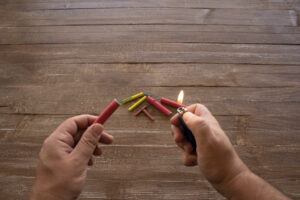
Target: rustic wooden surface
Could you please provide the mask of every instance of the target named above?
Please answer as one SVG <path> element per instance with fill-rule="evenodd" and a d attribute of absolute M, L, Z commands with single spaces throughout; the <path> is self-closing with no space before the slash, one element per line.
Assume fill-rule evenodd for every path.
<path fill-rule="evenodd" d="M 102 0 L 0 0 L 0 195 L 1 199 L 27 199 L 34 178 L 39 149 L 43 140 L 65 119 L 71 116 L 84 113 L 97 114 L 115 97 L 121 99 L 141 91 L 152 93 L 157 97 L 164 96 L 175 100 L 180 89 L 184 89 L 186 94 L 185 104 L 200 102 L 208 106 L 224 128 L 241 157 L 251 169 L 293 199 L 300 199 L 300 55 L 299 0 Z M 127 111 L 129 104 L 118 109 L 105 125 L 106 131 L 115 136 L 115 144 L 103 147 L 104 154 L 89 171 L 87 183 L 80 199 L 223 199 L 200 174 L 197 167 L 187 168 L 181 164 L 180 150 L 175 146 L 170 133 L 169 119 L 153 108 L 148 108 L 157 120 L 153 123 L 144 116 L 135 117 Z"/>

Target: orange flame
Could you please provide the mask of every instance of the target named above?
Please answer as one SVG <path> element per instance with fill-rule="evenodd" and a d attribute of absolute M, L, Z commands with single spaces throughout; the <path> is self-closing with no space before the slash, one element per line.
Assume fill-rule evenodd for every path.
<path fill-rule="evenodd" d="M 178 96 L 177 102 L 181 104 L 183 103 L 184 94 L 183 90 L 181 90 Z"/>

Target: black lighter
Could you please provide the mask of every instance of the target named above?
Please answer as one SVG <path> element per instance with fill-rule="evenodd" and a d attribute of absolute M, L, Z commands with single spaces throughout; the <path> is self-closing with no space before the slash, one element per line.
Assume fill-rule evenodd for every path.
<path fill-rule="evenodd" d="M 184 107 L 180 107 L 177 109 L 177 113 L 179 113 L 180 117 L 179 116 L 179 120 L 181 124 L 183 133 L 184 133 L 187 140 L 191 143 L 193 147 L 193 151 L 196 152 L 196 142 L 194 136 L 192 132 L 188 127 L 184 121 L 182 117 L 186 111 L 187 112 L 189 111 Z"/>

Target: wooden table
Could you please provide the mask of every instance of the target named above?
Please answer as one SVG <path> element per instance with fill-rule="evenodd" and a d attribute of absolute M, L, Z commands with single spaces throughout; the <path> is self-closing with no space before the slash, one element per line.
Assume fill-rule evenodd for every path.
<path fill-rule="evenodd" d="M 249 167 L 291 198 L 300 199 L 300 55 L 299 0 L 143 0 L 54 0 L 1 0 L 0 6 L 0 199 L 27 199 L 30 188 L 34 180 L 35 169 L 42 141 L 66 118 L 83 113 L 99 114 L 113 98 L 122 99 L 141 91 L 150 93 L 158 98 L 162 96 L 175 100 L 180 89 L 185 89 L 185 104 L 203 103 L 211 110 L 227 133 L 239 154 Z M 104 154 L 89 171 L 87 183 L 80 199 L 223 199 L 201 175 L 197 167 L 187 168 L 182 165 L 180 151 L 173 142 L 170 132 L 169 119 L 153 108 L 148 109 L 156 119 L 153 123 L 143 115 L 136 117 L 127 110 L 131 102 L 118 109 L 105 125 L 105 130 L 115 136 L 115 144 L 103 147 Z"/>

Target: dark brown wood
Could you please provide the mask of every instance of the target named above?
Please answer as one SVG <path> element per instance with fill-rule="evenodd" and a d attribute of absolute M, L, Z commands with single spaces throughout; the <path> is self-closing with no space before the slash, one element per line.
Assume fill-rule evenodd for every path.
<path fill-rule="evenodd" d="M 0 19 L 1 26 L 29 26 L 62 25 L 71 25 L 118 24 L 214 24 L 218 25 L 222 24 L 231 25 L 266 25 L 289 26 L 297 26 L 297 12 L 294 10 L 271 10 L 249 9 L 200 9 L 178 8 L 111 8 L 109 9 L 80 9 L 42 10 L 29 11 L 19 10 L 10 10 L 3 9 L 1 15 L 5 16 L 5 18 Z"/>
<path fill-rule="evenodd" d="M 171 64 L 166 64 L 9 64 L 3 65 L 2 69 L 4 73 L 0 73 L 0 77 L 7 85 L 16 87 L 32 85 L 47 86 L 55 86 L 63 84 L 74 85 L 74 80 L 79 87 L 84 83 L 87 84 L 98 85 L 98 84 L 118 87 L 121 83 L 126 84 L 126 87 L 194 87 L 233 87 L 256 88 L 277 88 L 299 86 L 299 76 L 300 70 L 299 66 L 279 65 L 260 65 L 238 64 Z M 122 80 L 107 81 L 108 78 L 115 79 L 115 77 L 123 77 Z M 190 77 L 188 82 L 183 78 L 192 74 L 195 76 Z M 174 99 L 177 94 L 173 94 Z M 124 98 L 126 94 L 125 95 L 119 98 Z"/>
<path fill-rule="evenodd" d="M 86 63 L 214 63 L 225 64 L 229 63 L 240 64 L 275 64 L 300 65 L 300 46 L 296 45 L 277 45 L 231 44 L 215 44 L 193 43 L 122 43 L 122 46 L 118 43 L 111 43 L 93 44 L 59 44 L 37 45 L 0 45 L 0 63 L 4 64 L 19 63 L 17 64 L 28 63 L 51 63 L 55 64 Z"/>
<path fill-rule="evenodd" d="M 279 26 L 275 28 L 266 26 L 241 26 L 207 25 L 122 25 L 106 25 L 98 26 L 93 25 L 89 26 L 59 26 L 13 27 L 6 27 L 0 28 L 0 44 L 61 44 L 88 43 L 126 42 L 159 43 L 199 43 L 203 42 L 208 43 L 226 43 L 265 44 L 300 44 L 300 29 L 297 27 L 281 27 Z M 54 33 L 56 37 L 52 37 Z"/>
<path fill-rule="evenodd" d="M 300 199 L 300 123 L 300 56 L 299 0 L 165 0 L 158 1 L 154 0 L 86 0 L 54 0 L 1 0 L 0 5 L 0 175 L 0 197 L 4 199 L 28 199 L 28 194 L 34 179 L 38 153 L 44 139 L 62 122 L 69 117 L 85 113 L 98 115 L 113 98 L 122 99 L 141 91 L 148 92 L 158 98 L 162 96 L 175 100 L 180 89 L 185 91 L 185 104 L 204 103 L 217 118 L 239 154 L 249 168 L 293 199 Z M 202 176 L 197 167 L 187 168 L 182 165 L 180 151 L 172 140 L 169 119 L 150 106 L 148 110 L 155 118 L 154 123 L 143 115 L 136 117 L 126 109 L 133 103 L 129 103 L 120 107 L 105 125 L 105 130 L 115 136 L 115 144 L 103 146 L 103 154 L 89 170 L 87 182 L 80 199 L 223 199 Z"/>
<path fill-rule="evenodd" d="M 100 8 L 213 8 L 232 8 L 255 9 L 300 9 L 300 0 L 276 0 L 278 1 L 266 0 L 262 1 L 256 0 L 193 0 L 160 0 L 162 1 L 150 0 L 146 1 L 132 0 L 125 1 L 119 0 L 114 1 L 106 0 L 87 0 L 83 2 L 79 0 L 73 0 L 69 1 L 61 0 L 52 1 L 42 0 L 31 0 L 25 2 L 21 0 L 2 0 L 3 4 L 1 7 L 7 9 L 33 10 L 40 9 L 44 10 L 53 9 L 70 9 L 87 8 L 91 9 Z"/>

